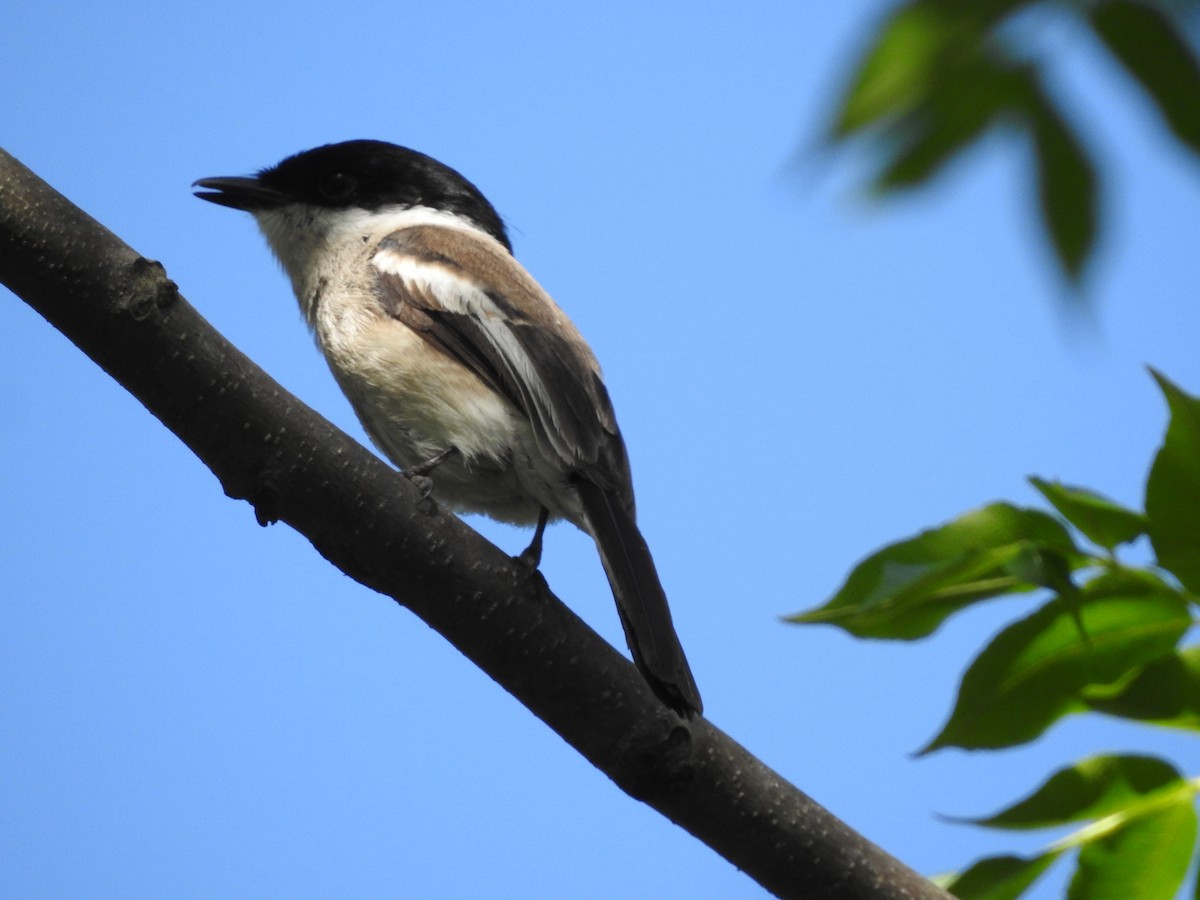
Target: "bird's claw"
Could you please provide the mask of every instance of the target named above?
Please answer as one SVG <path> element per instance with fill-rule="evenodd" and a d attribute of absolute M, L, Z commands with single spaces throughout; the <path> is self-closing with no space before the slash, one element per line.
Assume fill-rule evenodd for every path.
<path fill-rule="evenodd" d="M 400 474 L 411 482 L 420 493 L 418 504 L 429 500 L 434 488 L 434 481 L 429 475 L 434 469 L 459 451 L 452 446 L 431 458 L 411 467 L 400 469 Z"/>
<path fill-rule="evenodd" d="M 543 537 L 549 516 L 549 510 L 543 507 L 539 512 L 539 516 L 531 542 L 514 560 L 529 569 L 531 573 L 536 572 L 540 564 L 543 546 Z"/>
<path fill-rule="evenodd" d="M 433 492 L 434 482 L 432 478 L 418 472 L 412 472 L 402 469 L 401 474 L 410 481 L 413 485 L 420 493 L 418 500 L 420 502 L 427 500 Z"/>

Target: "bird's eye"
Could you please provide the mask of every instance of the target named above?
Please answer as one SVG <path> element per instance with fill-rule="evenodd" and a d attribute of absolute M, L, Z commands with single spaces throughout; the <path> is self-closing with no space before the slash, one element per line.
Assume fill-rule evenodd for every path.
<path fill-rule="evenodd" d="M 321 193 L 326 200 L 337 201 L 344 200 L 350 196 L 357 186 L 355 180 L 346 174 L 338 172 L 327 177 L 320 186 Z"/>

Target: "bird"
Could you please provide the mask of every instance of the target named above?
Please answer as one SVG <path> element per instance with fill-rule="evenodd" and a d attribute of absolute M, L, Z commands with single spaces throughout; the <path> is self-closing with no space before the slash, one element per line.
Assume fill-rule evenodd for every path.
<path fill-rule="evenodd" d="M 547 523 L 565 519 L 593 537 L 612 591 L 633 661 L 660 702 L 687 719 L 703 712 L 701 697 L 679 639 L 649 547 L 638 527 L 628 455 L 596 357 L 572 321 L 515 258 L 504 221 L 479 189 L 456 170 L 418 151 L 384 141 L 351 140 L 299 152 L 250 176 L 203 177 L 193 184 L 197 198 L 252 214 L 292 285 L 302 313 L 337 382 L 375 446 L 432 499 L 451 508 L 534 529 L 533 540 L 518 558 L 535 570 L 540 562 Z"/>

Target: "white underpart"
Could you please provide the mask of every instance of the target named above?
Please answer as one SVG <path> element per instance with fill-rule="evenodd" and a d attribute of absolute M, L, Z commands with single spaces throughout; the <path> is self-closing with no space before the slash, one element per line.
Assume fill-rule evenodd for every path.
<path fill-rule="evenodd" d="M 483 241 L 494 241 L 484 230 L 453 214 L 420 207 L 394 207 L 372 212 L 294 205 L 255 214 L 262 231 L 289 278 L 304 314 L 334 375 L 374 443 L 399 467 L 417 465 L 453 446 L 461 453 L 438 468 L 435 482 L 438 496 L 456 508 L 481 512 L 517 524 L 532 523 L 541 505 L 580 523 L 579 511 L 561 506 L 561 463 L 541 455 L 528 419 L 467 369 L 390 315 L 379 297 L 381 271 L 426 287 L 448 310 L 475 316 L 496 348 L 535 391 L 544 396 L 545 389 L 497 305 L 477 286 L 441 267 L 378 248 L 383 239 L 396 231 L 421 225 L 462 230 Z"/>

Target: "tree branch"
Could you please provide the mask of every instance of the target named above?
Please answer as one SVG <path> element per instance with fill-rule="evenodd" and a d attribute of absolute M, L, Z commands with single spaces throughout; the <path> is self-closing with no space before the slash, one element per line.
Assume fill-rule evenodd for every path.
<path fill-rule="evenodd" d="M 306 536 L 324 557 L 359 582 L 394 599 L 428 623 L 628 793 L 659 810 L 779 896 L 818 898 L 929 898 L 949 896 L 876 847 L 776 774 L 706 720 L 682 721 L 658 703 L 632 665 L 552 595 L 539 574 L 529 578 L 527 571 L 454 517 L 424 503 L 405 479 L 276 384 L 210 326 L 180 295 L 159 264 L 143 258 L 0 149 L 0 279 L 135 396 L 215 473 L 229 497 L 251 502 L 260 522 L 283 521 Z"/>

